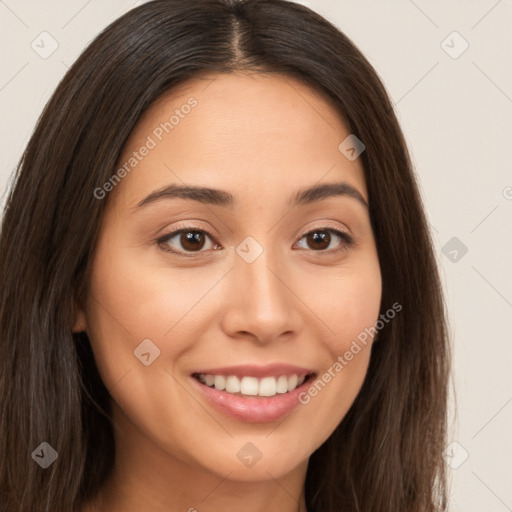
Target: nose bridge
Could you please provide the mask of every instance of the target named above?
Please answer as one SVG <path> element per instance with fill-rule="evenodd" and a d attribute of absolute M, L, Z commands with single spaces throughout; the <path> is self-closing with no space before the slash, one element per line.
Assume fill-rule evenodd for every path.
<path fill-rule="evenodd" d="M 294 317 L 293 310 L 296 305 L 291 292 L 286 284 L 287 276 L 283 275 L 284 262 L 279 261 L 277 252 L 267 248 L 251 237 L 248 238 L 238 246 L 231 278 L 234 294 L 231 299 L 229 307 L 231 314 L 230 318 L 234 321 L 231 327 L 239 331 L 250 332 L 262 340 L 270 339 L 295 328 L 292 323 Z"/>

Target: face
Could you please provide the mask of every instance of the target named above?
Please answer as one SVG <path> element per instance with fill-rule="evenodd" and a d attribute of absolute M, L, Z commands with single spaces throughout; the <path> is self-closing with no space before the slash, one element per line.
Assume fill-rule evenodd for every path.
<path fill-rule="evenodd" d="M 353 341 L 378 319 L 381 294 L 381 274 L 367 206 L 368 198 L 361 158 L 348 158 L 338 147 L 351 134 L 330 103 L 306 86 L 282 75 L 221 75 L 191 80 L 158 100 L 139 121 L 128 140 L 118 165 L 117 178 L 96 194 L 107 203 L 97 243 L 84 308 L 77 311 L 75 328 L 86 329 L 102 379 L 112 395 L 116 432 L 132 450 L 143 447 L 161 460 L 242 481 L 277 478 L 304 464 L 343 419 L 360 390 L 367 371 L 372 338 L 356 353 Z"/>

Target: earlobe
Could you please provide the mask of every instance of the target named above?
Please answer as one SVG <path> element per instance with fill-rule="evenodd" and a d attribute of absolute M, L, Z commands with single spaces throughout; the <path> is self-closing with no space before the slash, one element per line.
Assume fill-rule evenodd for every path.
<path fill-rule="evenodd" d="M 74 333 L 84 332 L 86 330 L 87 326 L 86 317 L 85 313 L 81 308 L 75 307 L 75 321 L 72 330 L 73 334 Z"/>

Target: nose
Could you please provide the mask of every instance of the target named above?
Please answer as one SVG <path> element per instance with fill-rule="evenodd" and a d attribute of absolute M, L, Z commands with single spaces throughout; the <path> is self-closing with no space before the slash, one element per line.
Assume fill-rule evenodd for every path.
<path fill-rule="evenodd" d="M 249 338 L 262 344 L 290 337 L 297 333 L 301 324 L 301 316 L 298 307 L 300 302 L 293 292 L 293 278 L 290 270 L 286 271 L 285 262 L 270 256 L 270 251 L 265 250 L 255 261 L 249 263 L 240 256 L 235 256 L 234 267 L 228 275 L 227 291 L 224 295 L 221 311 L 221 321 L 224 332 L 232 337 Z"/>

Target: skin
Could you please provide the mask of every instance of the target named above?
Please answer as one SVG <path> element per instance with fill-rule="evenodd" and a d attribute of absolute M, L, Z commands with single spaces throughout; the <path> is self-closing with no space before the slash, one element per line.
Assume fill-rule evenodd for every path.
<path fill-rule="evenodd" d="M 113 419 L 117 450 L 115 470 L 95 502 L 88 505 L 85 511 L 124 512 L 214 511 L 227 510 L 296 512 L 305 510 L 303 490 L 309 456 L 327 439 L 346 414 L 362 386 L 368 367 L 372 340 L 306 405 L 299 405 L 283 420 L 266 424 L 249 423 L 227 417 L 204 400 L 191 384 L 191 373 L 198 368 L 282 362 L 313 369 L 319 376 L 347 351 L 360 332 L 377 322 L 381 297 L 381 275 L 368 209 L 352 196 L 337 196 L 291 209 L 287 202 L 297 190 L 320 183 L 346 181 L 369 202 L 361 159 L 350 161 L 337 148 L 350 132 L 331 104 L 310 88 L 284 75 L 234 74 L 192 79 L 159 99 L 139 120 L 125 147 L 119 166 L 144 144 L 155 128 L 194 96 L 198 103 L 108 195 L 88 286 L 87 303 L 77 309 L 74 330 L 87 330 L 102 379 L 113 397 Z M 156 189 L 172 184 L 206 186 L 231 192 L 238 202 L 233 209 L 182 199 L 163 199 L 137 209 L 137 204 Z M 180 243 L 179 233 L 166 246 L 193 256 L 189 258 L 165 251 L 158 239 L 182 225 L 210 231 L 198 253 Z M 333 234 L 329 246 L 320 250 L 305 235 L 326 225 L 351 233 L 356 245 L 343 249 L 344 241 Z M 146 367 L 134 355 L 134 349 L 147 337 L 160 349 L 160 356 Z M 263 247 L 263 253 L 250 264 L 236 253 L 236 247 L 250 235 Z M 241 463 L 236 453 L 249 441 L 263 454 L 260 460 L 250 468 Z"/>

